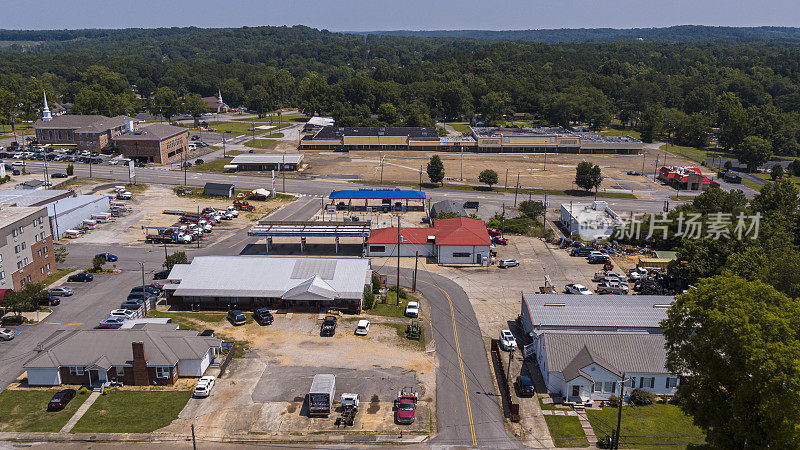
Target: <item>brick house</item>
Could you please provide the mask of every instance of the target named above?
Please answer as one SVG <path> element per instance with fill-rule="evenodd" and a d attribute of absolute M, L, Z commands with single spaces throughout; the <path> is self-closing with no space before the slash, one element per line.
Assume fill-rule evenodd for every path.
<path fill-rule="evenodd" d="M 127 385 L 170 385 L 175 383 L 179 377 L 200 377 L 221 352 L 221 340 L 211 337 L 199 336 L 196 331 L 175 329 L 173 324 L 146 324 L 129 329 L 109 330 L 58 330 L 42 343 L 43 351 L 23 365 L 27 372 L 28 384 L 34 386 L 51 386 L 63 384 L 86 385 L 96 385 L 114 381 L 121 382 Z"/>
<path fill-rule="evenodd" d="M 43 144 L 74 145 L 79 149 L 95 152 L 111 148 L 115 137 L 130 129 L 138 129 L 138 122 L 133 118 L 121 115 L 112 118 L 100 115 L 63 115 L 54 117 L 48 120 L 40 119 L 34 123 L 35 135 L 38 142 Z"/>
<path fill-rule="evenodd" d="M 20 207 L 13 206 L 0 208 L 0 289 L 20 289 L 29 283 L 37 283 L 42 281 L 54 271 L 56 265 L 54 256 L 52 235 L 46 207 L 42 206 L 32 207 Z"/>
<path fill-rule="evenodd" d="M 161 124 L 153 124 L 134 131 L 119 135 L 114 138 L 114 143 L 122 152 L 125 157 L 145 163 L 165 164 L 180 158 L 188 149 L 188 130 L 183 127 Z"/>

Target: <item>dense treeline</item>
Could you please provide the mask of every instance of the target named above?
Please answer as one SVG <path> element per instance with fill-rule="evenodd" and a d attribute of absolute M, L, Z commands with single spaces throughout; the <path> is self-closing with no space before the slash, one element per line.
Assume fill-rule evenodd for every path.
<path fill-rule="evenodd" d="M 48 90 L 49 98 L 74 104 L 75 112 L 117 114 L 142 110 L 179 112 L 190 94 L 215 95 L 219 89 L 228 104 L 245 106 L 260 113 L 282 106 L 299 106 L 304 112 L 332 114 L 342 126 L 387 124 L 430 125 L 436 120 L 502 121 L 511 112 L 529 113 L 542 122 L 570 126 L 581 122 L 598 129 L 616 119 L 641 131 L 645 140 L 668 134 L 678 144 L 706 146 L 712 127 L 718 127 L 721 146 L 750 154 L 755 166 L 764 153 L 799 154 L 800 146 L 800 46 L 777 41 L 748 45 L 631 42 L 550 44 L 385 36 L 356 36 L 298 26 L 226 29 L 149 29 L 58 31 L 59 39 L 47 40 L 22 52 L 11 49 L 0 52 L 0 111 L 6 121 L 11 110 L 30 121 L 40 106 L 42 89 Z M 19 33 L 18 38 L 37 37 Z"/>

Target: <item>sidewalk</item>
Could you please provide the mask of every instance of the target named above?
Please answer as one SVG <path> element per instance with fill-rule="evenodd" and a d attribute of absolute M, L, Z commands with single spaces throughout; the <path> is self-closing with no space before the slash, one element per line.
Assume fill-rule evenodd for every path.
<path fill-rule="evenodd" d="M 83 416 L 93 404 L 97 399 L 100 395 L 100 392 L 92 392 L 84 403 L 79 407 L 75 413 L 63 427 L 60 431 L 60 433 L 69 433 L 75 425 Z"/>

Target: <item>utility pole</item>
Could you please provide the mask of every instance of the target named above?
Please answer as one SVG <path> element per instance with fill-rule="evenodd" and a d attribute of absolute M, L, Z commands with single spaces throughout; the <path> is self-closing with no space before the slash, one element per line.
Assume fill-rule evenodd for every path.
<path fill-rule="evenodd" d="M 509 169 L 506 170 L 505 183 L 505 190 L 509 189 L 508 188 L 507 181 L 508 183 L 508 175 Z"/>
<path fill-rule="evenodd" d="M 396 303 L 398 307 L 400 303 L 400 257 L 401 247 L 400 245 L 401 241 L 401 237 L 400 230 L 401 222 L 400 216 L 398 213 L 397 242 L 397 270 L 396 274 L 397 278 L 396 277 L 397 282 L 396 287 Z"/>
<path fill-rule="evenodd" d="M 164 244 L 165 258 L 165 263 L 168 257 L 167 246 L 166 240 L 164 240 Z"/>
<path fill-rule="evenodd" d="M 418 267 L 418 259 L 419 253 L 417 250 L 415 253 L 415 266 L 413 274 L 412 283 L 412 292 L 416 292 L 417 273 Z"/>
<path fill-rule="evenodd" d="M 504 235 L 504 224 L 505 210 L 504 201 L 502 204 L 501 224 L 501 237 L 505 236 Z"/>
<path fill-rule="evenodd" d="M 514 207 L 518 206 L 517 205 L 517 197 L 519 186 L 519 180 L 520 174 L 518 171 L 517 182 L 515 188 L 515 194 Z"/>
<path fill-rule="evenodd" d="M 423 167 L 421 164 L 419 172 L 419 190 L 422 191 L 422 171 Z"/>
<path fill-rule="evenodd" d="M 383 166 L 384 158 L 381 154 L 380 157 L 380 182 L 381 186 L 383 182 Z"/>
<path fill-rule="evenodd" d="M 142 286 L 143 298 L 147 300 L 147 293 L 145 289 L 145 283 L 144 266 L 144 262 L 139 261 L 139 264 L 141 268 L 142 280 Z M 148 310 L 150 305 L 146 305 L 146 310 Z"/>
<path fill-rule="evenodd" d="M 647 151 L 643 151 L 642 155 L 643 155 L 642 169 L 641 174 L 642 172 L 642 176 L 644 176 L 645 168 L 645 162 L 646 156 L 648 153 Z"/>
<path fill-rule="evenodd" d="M 464 182 L 463 181 L 463 160 L 464 148 L 465 147 L 461 146 L 460 157 L 460 181 Z"/>
<path fill-rule="evenodd" d="M 570 238 L 573 234 L 573 229 L 572 225 L 574 220 L 573 209 L 573 202 L 571 199 L 570 204 L 570 222 L 569 226 Z"/>
<path fill-rule="evenodd" d="M 620 387 L 619 404 L 616 433 L 615 432 L 612 447 L 613 449 L 618 450 L 619 448 L 620 433 L 621 429 L 622 411 L 622 407 L 624 395 L 624 389 L 626 373 L 623 373 L 621 378 Z"/>
<path fill-rule="evenodd" d="M 285 158 L 286 150 L 284 149 L 282 156 L 281 174 L 282 180 L 282 192 L 286 193 L 285 176 Z"/>
<path fill-rule="evenodd" d="M 226 138 L 225 133 L 220 133 L 222 134 L 223 148 L 223 158 L 226 157 Z"/>
<path fill-rule="evenodd" d="M 195 426 L 193 423 L 191 426 L 192 438 L 193 450 L 197 450 L 197 447 L 195 435 Z"/>
<path fill-rule="evenodd" d="M 511 370 L 511 364 L 513 360 L 515 350 L 512 346 L 509 350 L 509 359 L 507 373 L 507 377 L 510 377 L 511 375 L 510 368 Z"/>

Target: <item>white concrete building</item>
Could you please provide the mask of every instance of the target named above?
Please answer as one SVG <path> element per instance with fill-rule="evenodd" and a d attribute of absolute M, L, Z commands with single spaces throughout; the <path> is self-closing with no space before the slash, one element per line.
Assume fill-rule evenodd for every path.
<path fill-rule="evenodd" d="M 53 234 L 59 238 L 63 237 L 66 231 L 70 229 L 76 229 L 80 227 L 84 220 L 89 219 L 95 214 L 108 212 L 110 208 L 110 200 L 108 196 L 104 195 L 74 195 L 76 196 L 60 199 L 46 205 Z"/>
<path fill-rule="evenodd" d="M 607 202 L 603 201 L 594 201 L 590 203 L 579 203 L 573 202 L 561 205 L 561 213 L 560 218 L 561 222 L 570 235 L 578 234 L 583 239 L 589 241 L 608 239 L 614 232 L 615 228 L 623 226 L 624 223 L 618 215 L 609 207 Z"/>

